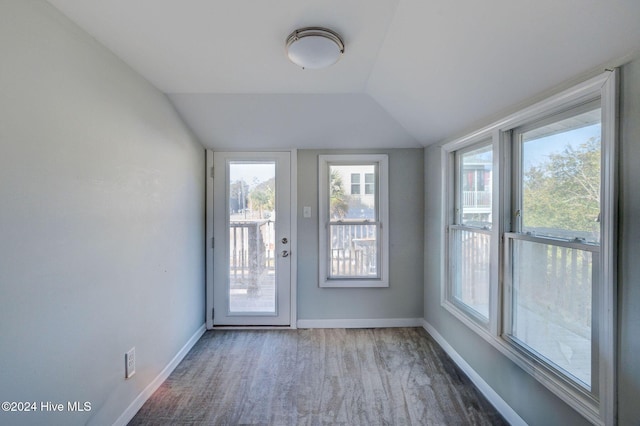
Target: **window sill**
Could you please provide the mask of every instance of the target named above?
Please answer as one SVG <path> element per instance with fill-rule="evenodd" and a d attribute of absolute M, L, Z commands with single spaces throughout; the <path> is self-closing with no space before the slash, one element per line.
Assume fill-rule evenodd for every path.
<path fill-rule="evenodd" d="M 389 287 L 389 282 L 385 280 L 352 279 L 344 279 L 340 280 L 336 279 L 337 280 L 328 280 L 320 281 L 319 287 L 324 288 L 385 288 Z"/>
<path fill-rule="evenodd" d="M 587 393 L 578 385 L 571 382 L 563 376 L 532 356 L 524 353 L 524 351 L 505 337 L 495 335 L 468 314 L 453 303 L 445 299 L 441 303 L 442 307 L 490 344 L 505 356 L 533 377 L 554 394 L 594 424 L 599 425 L 604 425 L 600 404 L 597 400 Z"/>

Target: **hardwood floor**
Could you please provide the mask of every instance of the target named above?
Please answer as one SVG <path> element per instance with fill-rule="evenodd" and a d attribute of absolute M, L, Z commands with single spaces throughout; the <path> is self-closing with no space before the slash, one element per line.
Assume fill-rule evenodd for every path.
<path fill-rule="evenodd" d="M 389 329 L 337 329 L 210 331 L 206 333 L 165 382 L 143 406 L 129 425 L 422 425 L 500 425 L 507 424 L 422 328 L 393 328 Z"/>

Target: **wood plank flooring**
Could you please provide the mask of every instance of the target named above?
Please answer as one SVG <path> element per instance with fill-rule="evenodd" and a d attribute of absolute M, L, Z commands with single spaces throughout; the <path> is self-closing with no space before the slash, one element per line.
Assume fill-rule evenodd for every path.
<path fill-rule="evenodd" d="M 394 328 L 386 329 L 237 330 L 211 331 L 206 333 L 169 377 L 145 404 L 129 424 L 134 425 L 435 425 L 507 425 L 503 419 L 457 368 L 432 338 L 422 328 Z"/>

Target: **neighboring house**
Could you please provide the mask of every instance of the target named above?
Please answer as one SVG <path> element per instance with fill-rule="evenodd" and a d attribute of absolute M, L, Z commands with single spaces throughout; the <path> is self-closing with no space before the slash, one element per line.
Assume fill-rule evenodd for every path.
<path fill-rule="evenodd" d="M 482 223 L 491 222 L 492 190 L 492 166 L 491 162 L 479 160 L 476 163 L 472 162 L 465 162 L 462 172 L 461 179 L 463 183 L 463 209 L 466 221 Z"/>
<path fill-rule="evenodd" d="M 375 174 L 370 166 L 346 165 L 344 166 L 337 166 L 333 168 L 340 177 L 343 185 L 348 206 L 344 219 L 360 219 L 372 216 L 375 205 Z"/>

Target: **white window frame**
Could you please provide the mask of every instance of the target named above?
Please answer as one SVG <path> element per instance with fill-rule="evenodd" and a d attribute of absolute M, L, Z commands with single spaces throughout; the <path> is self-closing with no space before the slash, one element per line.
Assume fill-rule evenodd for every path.
<path fill-rule="evenodd" d="M 493 217 L 491 255 L 491 291 L 489 323 L 481 323 L 472 313 L 453 302 L 447 255 L 442 262 L 441 304 L 444 308 L 491 344 L 587 419 L 596 425 L 614 425 L 616 417 L 616 312 L 617 290 L 616 285 L 617 151 L 617 120 L 618 70 L 607 71 L 573 87 L 491 124 L 473 133 L 445 144 L 442 148 L 443 224 L 442 253 L 449 253 L 447 229 L 454 224 L 455 206 L 455 153 L 491 138 L 493 146 Z M 598 365 L 598 376 L 592 378 L 593 390 L 589 392 L 558 370 L 541 361 L 535 354 L 516 344 L 506 336 L 508 276 L 509 272 L 508 257 L 504 240 L 512 228 L 512 197 L 516 196 L 511 189 L 513 165 L 511 151 L 513 130 L 517 128 L 557 114 L 595 99 L 599 99 L 602 113 L 601 198 L 600 282 L 593 303 L 597 332 L 594 350 Z"/>
<path fill-rule="evenodd" d="M 387 154 L 365 154 L 361 155 L 346 154 L 318 155 L 319 193 L 319 287 L 389 287 L 389 221 L 388 158 Z M 330 264 L 328 235 L 329 231 L 329 165 L 369 165 L 375 163 L 378 176 L 376 182 L 376 203 L 379 227 L 378 232 L 379 243 L 378 264 L 379 271 L 378 278 L 346 277 L 330 278 L 329 271 Z"/>
<path fill-rule="evenodd" d="M 492 155 L 493 162 L 492 167 L 492 174 L 496 167 L 495 153 L 495 145 L 490 135 L 483 134 L 470 140 L 463 146 L 452 151 L 448 154 L 450 163 L 449 170 L 453 172 L 449 174 L 447 185 L 449 194 L 450 214 L 447 215 L 448 219 L 446 231 L 446 275 L 445 282 L 451 284 L 444 286 L 441 300 L 444 307 L 456 315 L 463 316 L 466 321 L 472 321 L 474 328 L 482 329 L 483 334 L 490 330 L 494 317 L 493 313 L 497 300 L 496 286 L 493 279 L 497 272 L 497 243 L 498 237 L 494 225 L 489 229 L 481 228 L 462 224 L 462 219 L 461 205 L 463 197 L 461 190 L 461 155 L 482 147 L 491 146 L 493 150 Z M 490 260 L 489 316 L 485 318 L 469 306 L 455 297 L 455 291 L 451 273 L 453 265 L 449 262 L 452 248 L 452 230 L 460 230 L 489 235 L 491 239 L 489 256 Z M 492 181 L 492 198 L 496 196 L 497 192 L 495 186 L 498 180 L 494 177 Z M 492 207 L 492 217 L 497 217 Z M 493 198 L 491 206 L 495 206 L 496 202 Z"/>

